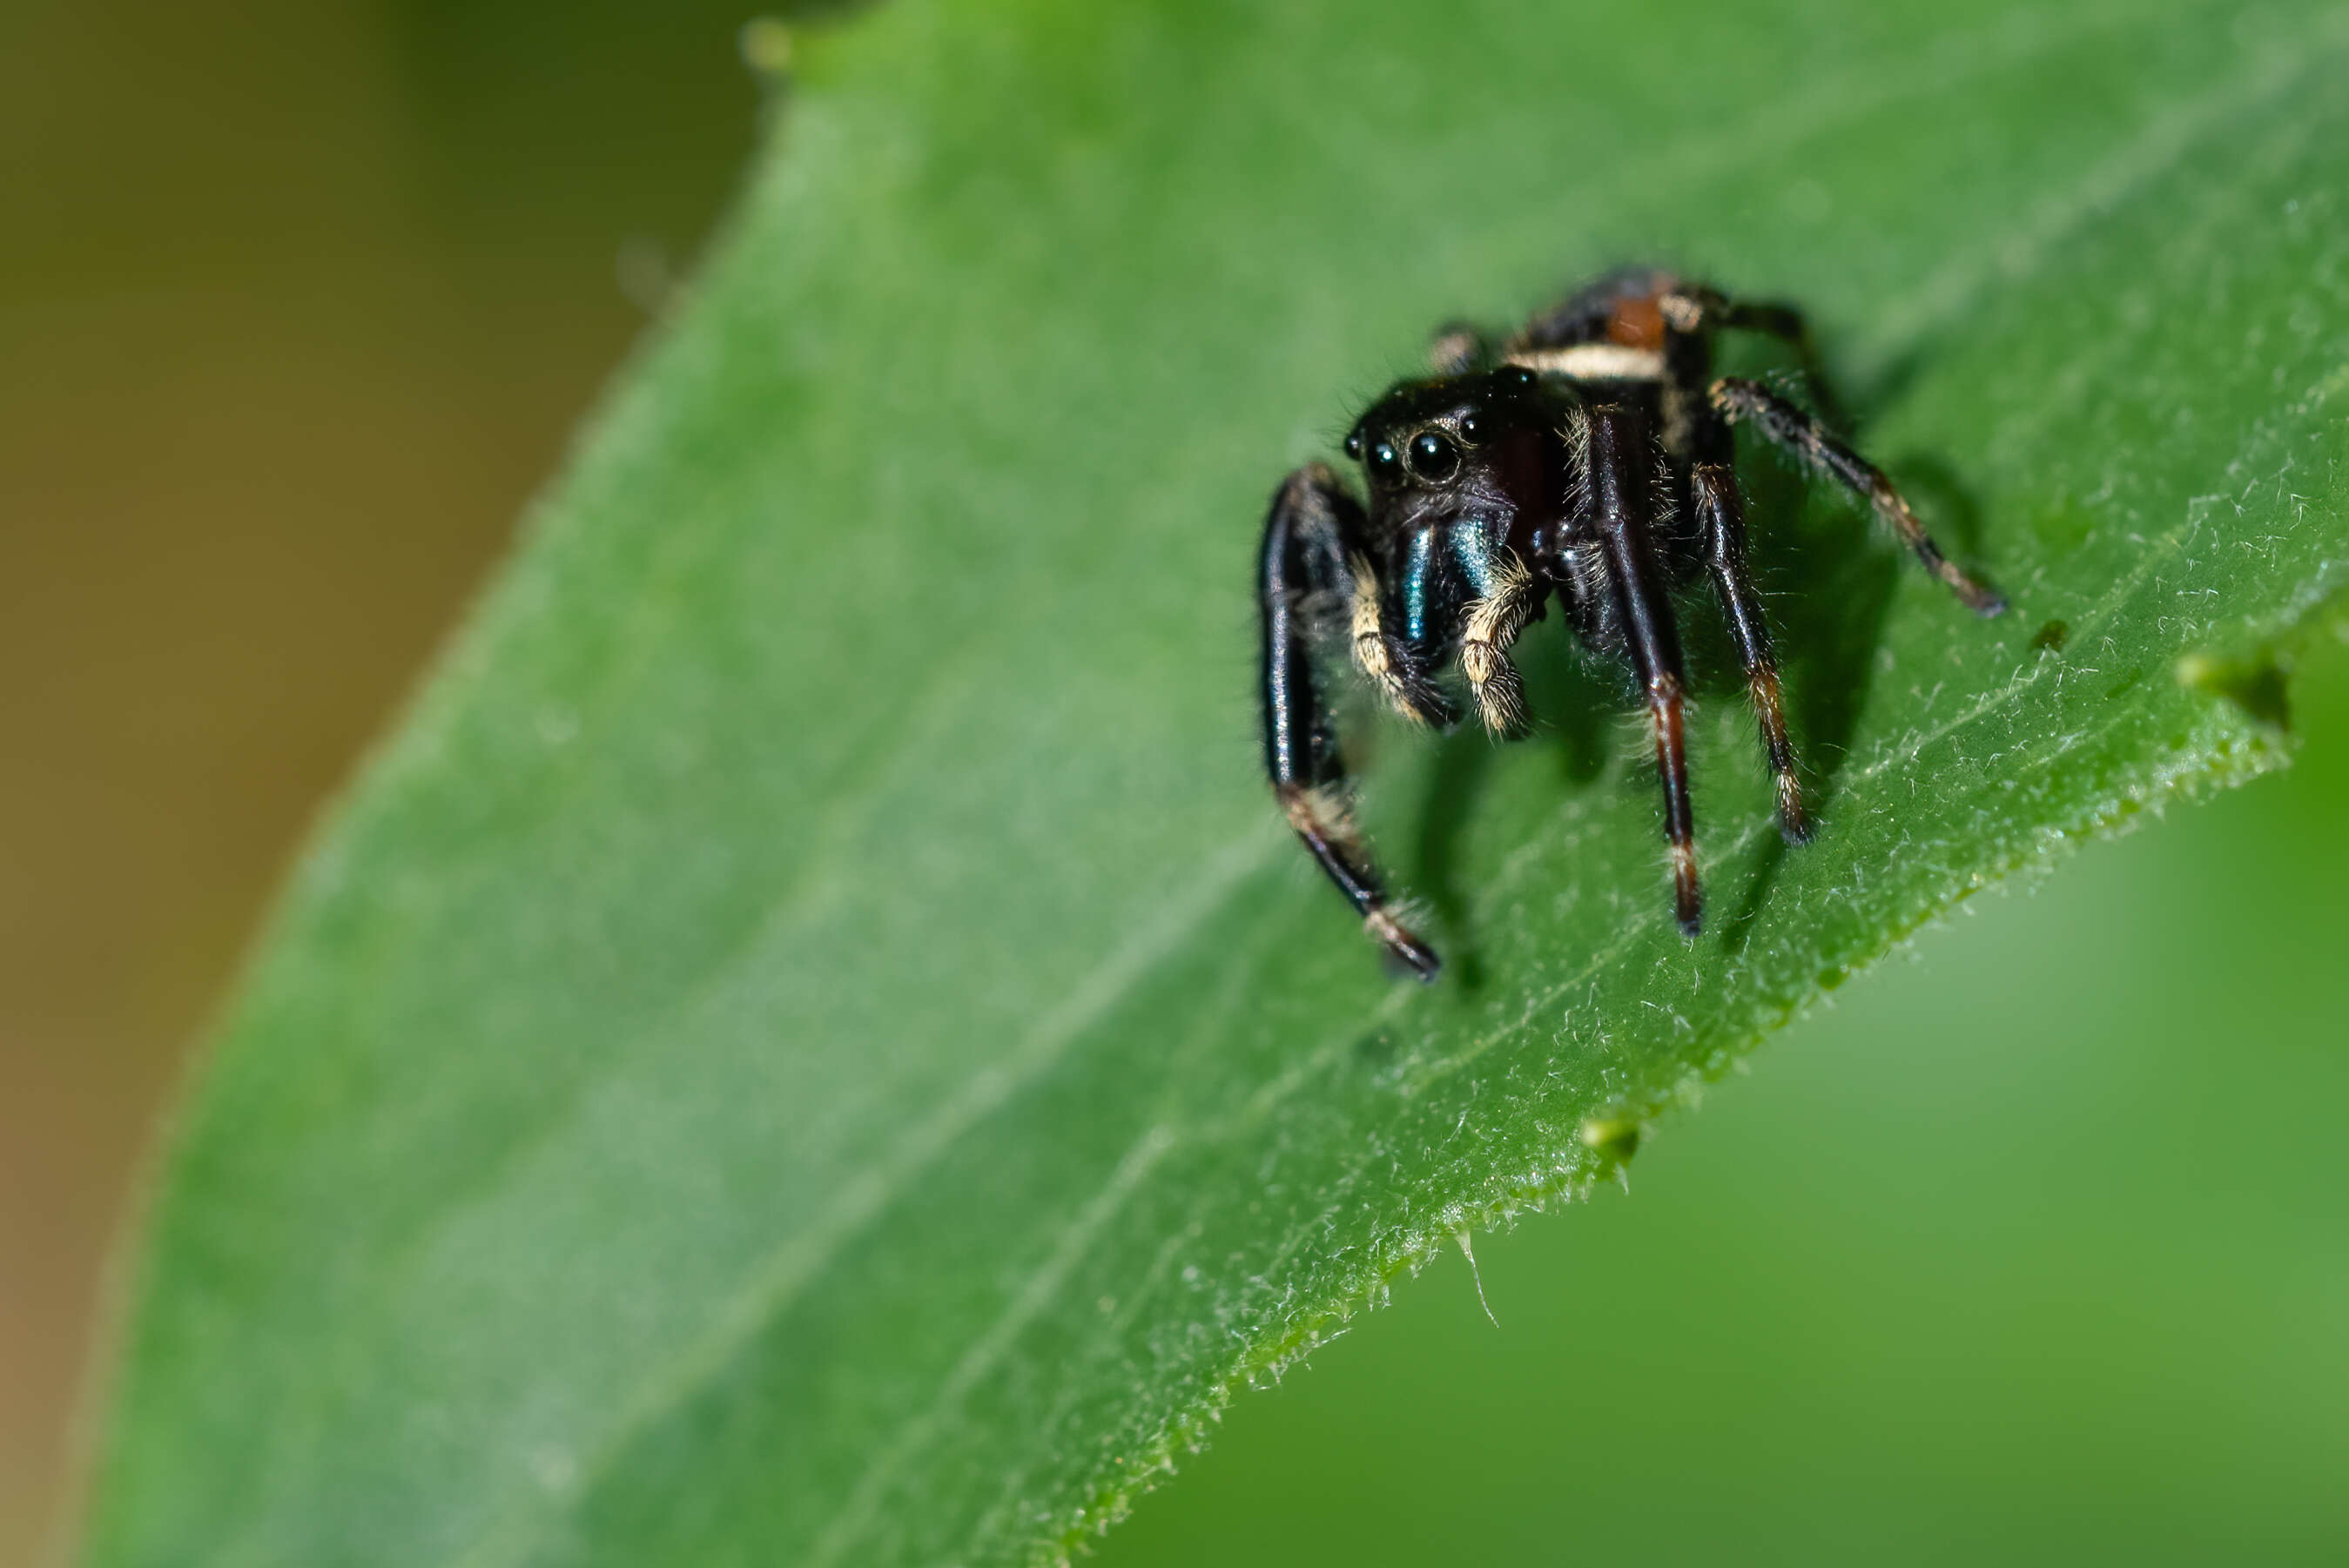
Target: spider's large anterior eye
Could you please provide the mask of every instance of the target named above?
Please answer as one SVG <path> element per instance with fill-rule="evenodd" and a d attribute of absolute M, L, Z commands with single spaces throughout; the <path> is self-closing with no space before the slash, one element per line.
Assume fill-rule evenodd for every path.
<path fill-rule="evenodd" d="M 1423 431 L 1411 443 L 1411 462 L 1414 472 L 1423 479 L 1434 481 L 1445 480 L 1457 470 L 1461 461 L 1459 449 L 1448 438 L 1436 431 Z"/>
<path fill-rule="evenodd" d="M 1378 479 L 1390 480 L 1399 476 L 1402 467 L 1401 456 L 1390 442 L 1381 441 L 1371 449 L 1369 467 Z"/>

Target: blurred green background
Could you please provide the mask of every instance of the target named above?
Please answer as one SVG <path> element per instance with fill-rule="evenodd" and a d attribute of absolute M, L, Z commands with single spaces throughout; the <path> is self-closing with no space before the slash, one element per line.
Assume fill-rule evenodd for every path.
<path fill-rule="evenodd" d="M 1986 896 L 1778 1041 L 1637 1159 L 1631 1187 L 1480 1244 L 1491 1326 L 1457 1260 L 1445 1261 L 1275 1392 L 1241 1402 L 1177 1489 L 1147 1499 L 1102 1561 L 1549 1562 L 1596 1552 L 1672 1562 L 2079 1559 L 2343 1561 L 2349 1532 L 2349 1192 L 2340 1138 L 2349 1066 L 2349 655 L 2327 649 L 2304 672 L 2302 767 L 2068 864 L 2034 891 Z M 33 1561 L 68 1484 L 67 1427 L 100 1298 L 100 1261 L 171 1080 L 295 841 L 494 559 L 525 496 L 716 216 L 752 136 L 756 95 L 733 50 L 744 5 L 489 0 L 266 0 L 191 6 L 16 0 L 0 28 L 0 1564 Z"/>

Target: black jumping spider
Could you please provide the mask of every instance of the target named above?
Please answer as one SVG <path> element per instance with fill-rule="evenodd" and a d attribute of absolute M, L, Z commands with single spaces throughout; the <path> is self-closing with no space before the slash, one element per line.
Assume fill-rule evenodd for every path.
<path fill-rule="evenodd" d="M 1424 980 L 1437 973 L 1438 956 L 1401 922 L 1352 823 L 1330 700 L 1316 679 L 1313 645 L 1342 621 L 1356 665 L 1406 719 L 1448 727 L 1459 714 L 1434 673 L 1456 657 L 1484 725 L 1506 738 L 1526 731 L 1519 679 L 1507 656 L 1512 640 L 1556 598 L 1585 645 L 1626 658 L 1645 696 L 1661 780 L 1679 924 L 1693 937 L 1702 913 L 1682 734 L 1683 664 L 1669 591 L 1709 572 L 1745 673 L 1776 789 L 1781 831 L 1797 843 L 1810 836 L 1769 638 L 1747 562 L 1732 426 L 1740 420 L 1867 502 L 1937 577 L 1979 614 L 1999 614 L 2002 599 L 1945 558 L 1889 480 L 1802 408 L 1752 379 L 1712 379 L 1712 339 L 1719 329 L 1754 330 L 1793 343 L 1812 369 L 1804 318 L 1785 305 L 1741 304 L 1663 273 L 1640 270 L 1604 276 L 1495 346 L 1469 329 L 1444 328 L 1433 344 L 1434 377 L 1393 386 L 1356 422 L 1344 445 L 1369 478 L 1367 511 L 1325 464 L 1308 465 L 1285 480 L 1270 505 L 1261 556 L 1265 737 L 1268 775 L 1287 819 L 1383 947 Z"/>

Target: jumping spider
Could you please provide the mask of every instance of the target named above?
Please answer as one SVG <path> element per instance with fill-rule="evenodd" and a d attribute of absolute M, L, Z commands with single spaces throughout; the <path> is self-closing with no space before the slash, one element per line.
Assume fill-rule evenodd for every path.
<path fill-rule="evenodd" d="M 1457 707 L 1433 675 L 1456 657 L 1483 724 L 1503 738 L 1527 732 L 1520 681 L 1507 654 L 1514 638 L 1556 598 L 1584 645 L 1626 659 L 1644 695 L 1661 780 L 1678 923 L 1690 937 L 1700 930 L 1701 903 L 1683 742 L 1683 663 L 1669 591 L 1709 572 L 1747 679 L 1785 839 L 1801 843 L 1811 832 L 1782 711 L 1778 675 L 1748 563 L 1732 426 L 1740 421 L 1865 501 L 1965 604 L 1986 617 L 2004 609 L 1999 595 L 1946 559 L 1889 480 L 1804 409 L 1753 379 L 1712 378 L 1713 336 L 1722 329 L 1757 331 L 1792 343 L 1815 372 L 1803 316 L 1785 305 L 1741 303 L 1661 272 L 1637 270 L 1603 276 L 1495 346 L 1469 328 L 1441 329 L 1432 347 L 1433 377 L 1394 385 L 1352 426 L 1344 449 L 1367 472 L 1367 511 L 1327 465 L 1313 463 L 1288 476 L 1272 500 L 1261 552 L 1265 740 L 1269 779 L 1289 823 L 1381 944 L 1423 980 L 1437 974 L 1437 954 L 1402 923 L 1352 822 L 1330 696 L 1316 679 L 1313 645 L 1342 621 L 1356 665 L 1405 719 L 1442 727 L 1457 722 Z"/>

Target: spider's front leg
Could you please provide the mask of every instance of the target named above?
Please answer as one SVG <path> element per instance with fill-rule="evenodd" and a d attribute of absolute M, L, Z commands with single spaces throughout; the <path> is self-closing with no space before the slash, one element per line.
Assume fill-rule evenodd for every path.
<path fill-rule="evenodd" d="M 1284 815 L 1318 863 L 1361 915 L 1367 934 L 1424 982 L 1433 979 L 1441 965 L 1433 950 L 1396 919 L 1390 897 L 1352 820 L 1350 793 L 1331 709 L 1314 668 L 1317 609 L 1340 597 L 1352 597 L 1358 629 L 1364 586 L 1356 578 L 1370 560 L 1363 511 L 1328 468 L 1316 463 L 1291 474 L 1276 493 L 1267 520 L 1260 566 L 1260 603 L 1263 629 L 1262 691 L 1267 770 Z M 1375 581 L 1368 595 L 1376 626 Z"/>
<path fill-rule="evenodd" d="M 1665 804 L 1665 831 L 1673 867 L 1676 917 L 1684 935 L 1699 934 L 1702 909 L 1685 750 L 1682 703 L 1686 679 L 1678 636 L 1654 535 L 1651 502 L 1658 453 L 1640 413 L 1624 406 L 1599 405 L 1575 411 L 1568 438 L 1585 459 L 1591 514 L 1604 563 L 1611 615 L 1645 693 Z"/>

